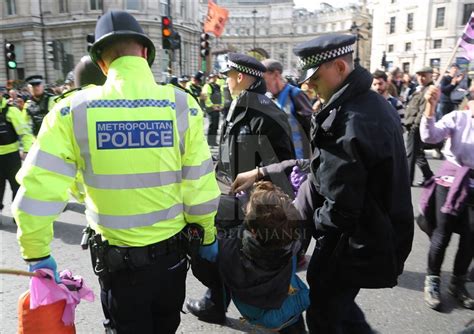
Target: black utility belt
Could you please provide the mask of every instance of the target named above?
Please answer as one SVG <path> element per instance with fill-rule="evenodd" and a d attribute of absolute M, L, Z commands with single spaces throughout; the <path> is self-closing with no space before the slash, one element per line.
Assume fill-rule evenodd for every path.
<path fill-rule="evenodd" d="M 113 272 L 125 269 L 134 269 L 151 265 L 157 263 L 160 257 L 174 252 L 181 251 L 183 247 L 178 234 L 166 240 L 164 240 L 154 244 L 142 247 L 128 247 L 108 246 L 105 251 L 104 261 L 108 271 Z"/>

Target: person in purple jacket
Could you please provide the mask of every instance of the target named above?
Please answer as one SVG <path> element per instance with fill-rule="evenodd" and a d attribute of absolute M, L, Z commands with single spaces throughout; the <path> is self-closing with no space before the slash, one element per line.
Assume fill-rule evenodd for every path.
<path fill-rule="evenodd" d="M 470 101 L 469 110 L 455 110 L 443 116 L 439 121 L 435 122 L 435 110 L 440 94 L 440 88 L 431 86 L 425 95 L 427 103 L 425 111 L 420 124 L 420 135 L 423 142 L 428 143 L 436 143 L 448 139 L 444 148 L 445 161 L 438 172 L 426 186 L 420 202 L 421 213 L 431 220 L 430 225 L 434 227 L 431 233 L 427 275 L 425 280 L 424 297 L 426 303 L 430 308 L 438 310 L 441 306 L 440 295 L 440 272 L 446 249 L 449 243 L 452 233 L 456 232 L 460 234 L 459 244 L 455 259 L 452 277 L 447 291 L 456 298 L 465 308 L 474 309 L 474 301 L 465 287 L 466 275 L 473 256 L 472 242 L 474 242 L 472 229 L 470 225 L 474 225 L 474 215 L 473 211 L 474 199 L 474 101 Z M 430 216 L 430 207 L 435 210 Z"/>

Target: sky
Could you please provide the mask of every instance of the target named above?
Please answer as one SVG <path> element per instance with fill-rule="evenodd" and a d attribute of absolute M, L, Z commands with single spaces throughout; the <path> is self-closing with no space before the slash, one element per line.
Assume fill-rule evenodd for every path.
<path fill-rule="evenodd" d="M 335 7 L 339 7 L 344 6 L 348 4 L 348 2 L 357 2 L 357 1 L 331 0 L 322 1 L 308 0 L 294 0 L 295 6 L 298 7 L 302 7 L 306 8 L 310 10 L 318 9 L 321 2 L 325 2 Z"/>

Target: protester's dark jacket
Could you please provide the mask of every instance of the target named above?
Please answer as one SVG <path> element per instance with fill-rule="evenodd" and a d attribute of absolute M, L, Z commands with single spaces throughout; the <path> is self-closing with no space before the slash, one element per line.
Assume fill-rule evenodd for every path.
<path fill-rule="evenodd" d="M 232 296 L 247 304 L 264 309 L 276 309 L 280 307 L 283 302 L 288 296 L 289 287 L 292 274 L 292 257 L 298 250 L 300 246 L 296 241 L 286 247 L 281 249 L 269 250 L 261 246 L 257 240 L 242 226 L 236 229 L 232 229 L 226 237 L 219 240 L 219 250 L 218 265 L 221 276 L 224 283 L 232 293 Z"/>
<path fill-rule="evenodd" d="M 440 86 L 441 93 L 440 96 L 439 103 L 453 103 L 451 100 L 450 95 L 457 85 L 452 85 L 451 82 L 453 78 L 454 77 L 448 76 L 450 75 L 446 75 L 441 79 Z"/>
<path fill-rule="evenodd" d="M 430 83 L 422 87 L 418 87 L 416 91 L 413 93 L 411 98 L 406 108 L 405 113 L 404 123 L 405 127 L 409 130 L 413 128 L 419 128 L 422 116 L 425 109 L 426 103 L 424 96 L 428 88 L 432 83 Z"/>
<path fill-rule="evenodd" d="M 411 251 L 414 228 L 413 212 L 406 154 L 398 117 L 382 96 L 371 90 L 372 77 L 368 71 L 357 66 L 333 96 L 312 121 L 312 144 L 314 151 L 311 166 L 312 177 L 308 179 L 316 191 L 315 197 L 320 197 L 322 205 L 315 210 L 313 220 L 321 251 L 316 251 L 314 256 L 326 257 L 325 261 L 321 261 L 321 274 L 334 274 L 337 281 L 343 286 L 366 288 L 377 288 L 392 287 L 397 284 L 397 277 L 402 273 L 405 260 Z M 336 247 L 338 256 L 332 256 Z"/>
<path fill-rule="evenodd" d="M 266 88 L 263 80 L 258 80 L 251 87 L 240 94 L 237 99 L 233 101 L 226 121 L 224 125 L 220 141 L 219 161 L 217 167 L 217 178 L 229 185 L 239 173 L 251 170 L 258 166 L 263 166 L 285 160 L 294 158 L 294 149 L 291 137 L 291 130 L 286 116 L 265 94 Z"/>

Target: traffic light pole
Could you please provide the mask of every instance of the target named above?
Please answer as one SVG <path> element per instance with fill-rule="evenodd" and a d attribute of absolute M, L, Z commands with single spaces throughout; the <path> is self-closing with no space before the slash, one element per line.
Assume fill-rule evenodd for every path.
<path fill-rule="evenodd" d="M 5 62 L 6 72 L 7 80 L 10 80 L 10 72 L 8 67 L 7 60 L 6 52 L 4 52 L 5 56 L 5 60 L 4 64 Z M 5 38 L 3 45 L 4 50 L 7 44 L 7 40 Z"/>
<path fill-rule="evenodd" d="M 49 82 L 47 67 L 47 63 L 46 46 L 45 47 L 46 43 L 44 33 L 45 27 L 43 17 L 42 4 L 42 0 L 39 1 L 40 17 L 42 29 L 41 28 L 42 47 L 43 51 L 44 69 L 44 76 L 45 82 Z"/>

